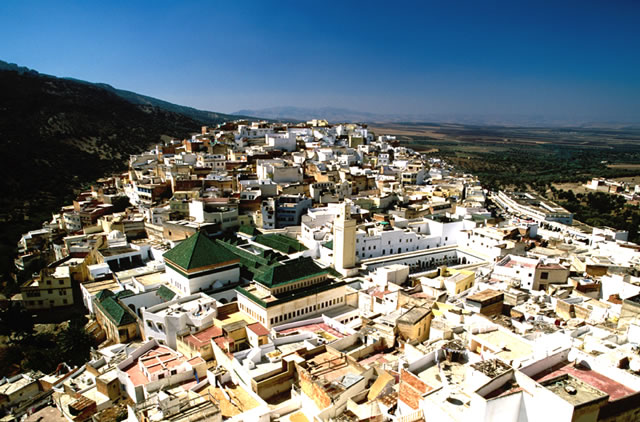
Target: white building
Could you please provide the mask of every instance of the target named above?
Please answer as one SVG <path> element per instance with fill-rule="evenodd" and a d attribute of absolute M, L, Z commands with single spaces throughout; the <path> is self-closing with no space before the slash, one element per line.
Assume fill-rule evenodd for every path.
<path fill-rule="evenodd" d="M 465 226 L 465 221 L 452 221 L 442 222 L 430 219 L 408 220 L 396 218 L 395 228 L 386 222 L 376 223 L 370 223 L 359 226 L 356 235 L 356 256 L 358 260 L 373 258 L 414 251 L 429 249 L 458 244 L 459 236 Z"/>
<path fill-rule="evenodd" d="M 142 320 L 145 339 L 150 340 L 156 339 L 159 344 L 168 346 L 176 350 L 177 345 L 177 337 L 192 332 L 196 332 L 213 324 L 213 320 L 217 314 L 216 300 L 203 293 L 193 294 L 153 306 L 149 308 L 141 308 Z"/>
<path fill-rule="evenodd" d="M 140 403 L 147 399 L 151 393 L 176 385 L 196 379 L 206 379 L 206 362 L 199 355 L 189 359 L 175 351 L 154 341 L 149 341 L 137 349 L 128 357 L 117 365 L 118 378 L 129 396 L 136 403 Z"/>
<path fill-rule="evenodd" d="M 259 179 L 270 179 L 277 183 L 300 183 L 303 179 L 302 167 L 296 165 L 291 165 L 283 159 L 272 159 L 270 160 L 257 160 L 256 172 Z"/>
<path fill-rule="evenodd" d="M 277 150 L 287 151 L 291 152 L 296 150 L 296 135 L 292 131 L 288 131 L 285 133 L 277 133 L 267 134 L 265 137 L 267 145 L 272 147 Z"/>
<path fill-rule="evenodd" d="M 513 213 L 518 214 L 531 219 L 537 222 L 556 222 L 567 225 L 571 225 L 573 221 L 573 214 L 561 207 L 550 201 L 531 193 L 507 192 L 500 191 L 494 198 L 503 208 Z"/>
<path fill-rule="evenodd" d="M 297 195 L 282 195 L 277 198 L 268 198 L 262 201 L 261 208 L 263 228 L 268 229 L 273 229 L 299 225 L 303 214 L 311 207 L 312 203 L 311 199 L 301 194 Z"/>
<path fill-rule="evenodd" d="M 238 209 L 234 207 L 220 206 L 213 204 L 209 204 L 202 200 L 192 200 L 189 204 L 189 215 L 193 218 L 196 223 L 213 223 L 220 224 L 222 230 L 226 230 L 239 225 L 238 220 Z"/>
<path fill-rule="evenodd" d="M 202 232 L 197 232 L 163 255 L 165 262 L 165 268 L 170 284 L 186 295 L 210 289 L 220 289 L 227 285 L 238 282 L 240 277 L 239 258 L 227 249 L 206 237 Z"/>
<path fill-rule="evenodd" d="M 525 244 L 520 241 L 519 231 L 515 228 L 479 227 L 463 232 L 460 238 L 460 246 L 481 254 L 493 261 L 510 254 L 521 255 L 525 254 Z"/>
<path fill-rule="evenodd" d="M 334 252 L 333 257 L 333 264 L 335 269 L 343 273 L 347 273 L 349 269 L 355 268 L 357 254 L 356 249 L 356 221 L 351 218 L 351 207 L 350 202 L 344 202 L 340 208 L 340 213 L 335 221 L 333 226 L 334 232 L 333 248 Z"/>
<path fill-rule="evenodd" d="M 328 270 L 321 268 L 310 258 L 300 258 L 270 268 L 267 272 L 257 277 L 248 288 L 237 288 L 238 294 L 238 306 L 240 311 L 268 328 L 284 323 L 307 318 L 312 315 L 317 315 L 347 305 L 347 287 L 346 282 L 328 278 Z M 358 301 L 354 296 L 354 307 Z"/>

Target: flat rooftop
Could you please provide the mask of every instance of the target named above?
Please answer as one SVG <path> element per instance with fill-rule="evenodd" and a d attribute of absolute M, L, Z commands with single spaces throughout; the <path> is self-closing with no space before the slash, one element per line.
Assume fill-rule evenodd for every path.
<path fill-rule="evenodd" d="M 345 337 L 343 334 L 331 327 L 325 323 L 312 323 L 299 326 L 278 331 L 278 333 L 282 335 L 286 335 L 296 333 L 302 333 L 307 332 L 316 334 L 321 337 L 327 340 L 332 341 L 341 338 Z"/>
<path fill-rule="evenodd" d="M 134 253 L 140 253 L 140 251 L 129 247 L 123 247 L 125 246 L 121 247 L 117 247 L 105 249 L 100 249 L 98 252 L 104 257 L 108 257 L 127 254 Z"/>
<path fill-rule="evenodd" d="M 33 379 L 23 376 L 22 377 L 13 382 L 8 382 L 0 386 L 0 394 L 11 395 L 23 388 L 36 381 Z"/>
<path fill-rule="evenodd" d="M 164 271 L 156 271 L 154 272 L 139 276 L 135 276 L 136 281 L 140 283 L 145 286 L 154 286 L 160 284 L 169 284 L 166 283 L 169 279 L 167 275 Z"/>
<path fill-rule="evenodd" d="M 229 418 L 239 415 L 242 413 L 258 407 L 261 404 L 241 386 L 231 382 L 223 384 L 221 388 L 210 385 L 197 392 L 202 396 L 212 401 L 219 406 L 222 414 L 223 420 Z"/>
<path fill-rule="evenodd" d="M 498 264 L 502 267 L 509 268 L 520 268 L 518 267 L 526 268 L 535 269 L 537 263 L 532 262 L 528 259 L 519 259 L 514 257 L 510 257 L 502 261 Z"/>
<path fill-rule="evenodd" d="M 59 279 L 62 278 L 69 278 L 70 275 L 69 266 L 65 265 L 61 265 L 57 267 L 56 266 L 54 273 L 53 272 L 52 276 Z"/>
<path fill-rule="evenodd" d="M 122 271 L 115 272 L 119 280 L 124 281 L 134 277 L 138 280 L 142 277 L 146 275 L 157 273 L 163 273 L 165 270 L 158 270 L 158 269 L 146 266 L 138 267 Z"/>
<path fill-rule="evenodd" d="M 530 344 L 518 338 L 517 336 L 508 334 L 500 330 L 496 330 L 490 332 L 474 334 L 473 339 L 492 349 L 494 354 L 503 360 L 510 362 L 514 360 L 528 357 L 532 355 L 533 349 Z"/>
<path fill-rule="evenodd" d="M 101 291 L 105 289 L 113 290 L 120 289 L 120 285 L 113 279 L 108 279 L 108 280 L 89 282 L 85 282 L 81 284 L 92 296 Z"/>
<path fill-rule="evenodd" d="M 144 374 L 140 366 L 140 363 L 147 368 L 148 373 L 157 372 L 164 368 L 175 368 L 187 362 L 192 364 L 196 364 L 200 362 L 204 362 L 200 356 L 195 356 L 194 358 L 188 359 L 180 354 L 165 346 L 160 345 L 153 348 L 142 355 L 123 371 L 126 372 L 134 386 L 142 385 L 146 385 L 149 381 L 148 377 Z"/>
<path fill-rule="evenodd" d="M 504 293 L 500 291 L 489 289 L 487 289 L 469 296 L 465 299 L 481 303 L 500 296 L 504 296 Z"/>
<path fill-rule="evenodd" d="M 376 365 L 383 365 L 389 363 L 395 362 L 398 360 L 398 356 L 389 353 L 380 352 L 371 354 L 357 361 L 359 364 L 365 367 Z"/>
<path fill-rule="evenodd" d="M 575 406 L 581 405 L 608 398 L 607 394 L 569 374 L 563 374 L 541 382 L 541 384 L 558 396 Z"/>
<path fill-rule="evenodd" d="M 542 383 L 547 380 L 566 374 L 568 374 L 586 383 L 604 393 L 608 394 L 611 400 L 616 400 L 635 393 L 632 389 L 611 379 L 600 373 L 580 366 L 576 366 L 572 363 L 567 361 L 559 364 L 545 371 L 538 373 L 530 378 Z"/>
<path fill-rule="evenodd" d="M 340 379 L 349 374 L 360 374 L 360 370 L 350 364 L 346 357 L 341 354 L 335 354 L 329 351 L 325 351 L 307 360 L 310 369 L 311 375 L 321 378 L 327 382 L 332 382 Z"/>
<path fill-rule="evenodd" d="M 157 305 L 154 307 L 147 309 L 146 312 L 161 316 L 177 316 L 183 313 L 192 313 L 194 316 L 203 318 L 211 314 L 215 314 L 217 311 L 213 304 L 215 300 L 209 297 L 198 297 L 198 299 L 175 303 L 167 306 Z"/>
<path fill-rule="evenodd" d="M 441 377 L 441 372 L 434 360 L 430 366 L 424 367 L 418 371 L 414 371 L 414 374 L 428 385 L 433 390 L 438 388 L 443 385 Z M 441 362 L 441 367 L 442 371 L 447 377 L 449 384 L 460 384 L 464 382 L 466 371 L 466 365 L 456 362 Z"/>
<path fill-rule="evenodd" d="M 564 208 L 545 198 L 533 193 L 527 192 L 504 192 L 509 198 L 522 205 L 527 206 L 533 209 L 546 214 L 550 213 L 559 214 L 570 214 L 570 212 Z"/>
<path fill-rule="evenodd" d="M 47 406 L 33 413 L 25 419 L 25 422 L 38 422 L 42 421 L 53 422 L 69 422 L 65 417 L 61 416 L 60 411 L 54 406 Z"/>
<path fill-rule="evenodd" d="M 428 400 L 437 404 L 441 412 L 446 413 L 451 420 L 455 421 L 470 420 L 464 416 L 469 416 L 471 398 L 465 391 L 464 386 L 466 371 L 466 365 L 455 362 L 441 362 L 442 371 L 438 370 L 438 365 L 435 364 L 421 371 L 417 376 L 422 380 L 431 388 L 427 393 Z M 442 379 L 442 375 L 447 379 L 444 383 Z"/>

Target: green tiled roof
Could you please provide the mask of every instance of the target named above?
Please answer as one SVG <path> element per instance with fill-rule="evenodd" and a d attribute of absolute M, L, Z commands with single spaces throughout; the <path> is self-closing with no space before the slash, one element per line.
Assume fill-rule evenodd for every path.
<path fill-rule="evenodd" d="M 190 270 L 205 267 L 230 261 L 237 260 L 237 256 L 208 238 L 203 232 L 198 232 L 185 240 L 163 255 L 165 259 L 185 270 Z"/>
<path fill-rule="evenodd" d="M 271 287 L 292 282 L 301 279 L 317 275 L 328 274 L 327 270 L 322 268 L 315 263 L 311 257 L 302 257 L 288 262 L 281 265 L 271 267 L 263 273 L 256 276 L 255 280 L 266 286 Z"/>
<path fill-rule="evenodd" d="M 327 267 L 328 274 L 338 279 L 342 279 L 343 277 L 344 276 L 332 267 Z"/>
<path fill-rule="evenodd" d="M 130 314 L 126 309 L 112 297 L 108 297 L 98 303 L 102 309 L 108 318 L 109 317 L 117 326 L 120 326 L 135 322 L 135 317 Z"/>
<path fill-rule="evenodd" d="M 312 286 L 302 289 L 297 289 L 293 291 L 283 293 L 278 295 L 277 299 L 267 302 L 254 295 L 242 287 L 236 287 L 236 291 L 243 295 L 264 308 L 272 307 L 304 297 L 310 296 L 329 290 L 346 285 L 346 282 L 342 280 L 337 280 L 339 281 L 323 283 L 319 285 Z"/>
<path fill-rule="evenodd" d="M 277 250 L 287 254 L 303 251 L 308 249 L 307 248 L 294 239 L 288 237 L 280 234 L 273 234 L 269 235 L 258 235 L 254 240 L 259 243 Z"/>
<path fill-rule="evenodd" d="M 259 254 L 254 254 L 235 245 L 230 242 L 219 240 L 215 240 L 218 244 L 234 254 L 240 259 L 241 267 L 251 272 L 254 277 L 265 272 L 269 267 L 281 264 L 277 261 L 287 257 L 273 250 L 265 250 Z"/>
<path fill-rule="evenodd" d="M 119 299 L 124 298 L 131 296 L 135 294 L 133 291 L 126 289 L 124 289 L 116 294 L 115 297 Z"/>
<path fill-rule="evenodd" d="M 167 302 L 173 299 L 176 295 L 174 291 L 163 285 L 156 291 L 156 295 L 162 299 L 166 302 Z"/>
<path fill-rule="evenodd" d="M 108 297 L 112 297 L 116 295 L 110 290 L 108 289 L 103 289 L 97 293 L 95 297 L 98 302 L 99 300 L 99 302 L 107 298 Z"/>
<path fill-rule="evenodd" d="M 254 236 L 261 233 L 255 228 L 255 227 L 247 225 L 241 225 L 238 230 L 240 232 L 246 234 L 250 236 Z"/>

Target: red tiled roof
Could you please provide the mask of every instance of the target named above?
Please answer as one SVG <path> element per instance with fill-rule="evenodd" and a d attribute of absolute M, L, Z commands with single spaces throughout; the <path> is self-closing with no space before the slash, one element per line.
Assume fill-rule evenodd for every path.
<path fill-rule="evenodd" d="M 257 335 L 260 336 L 264 336 L 268 335 L 269 331 L 261 324 L 257 322 L 246 326 L 249 329 Z"/>
<path fill-rule="evenodd" d="M 187 361 L 182 355 L 165 346 L 159 345 L 148 351 L 142 355 L 128 367 L 124 369 L 131 381 L 135 386 L 148 384 L 149 380 L 143 371 L 141 367 L 145 367 L 149 373 L 153 373 L 165 368 L 172 368 L 180 365 L 186 362 L 191 362 L 191 360 Z M 197 358 L 202 359 L 198 356 Z"/>
<path fill-rule="evenodd" d="M 385 297 L 383 296 L 392 292 L 389 290 L 385 290 L 383 291 L 377 291 L 373 293 L 373 296 L 376 297 L 381 298 L 381 299 Z"/>
<path fill-rule="evenodd" d="M 205 361 L 202 357 L 198 356 L 194 356 L 194 357 L 188 360 L 187 362 L 193 366 L 198 364 L 205 363 Z"/>
<path fill-rule="evenodd" d="M 628 387 L 613 380 L 598 372 L 588 369 L 583 369 L 576 367 L 571 363 L 567 363 L 562 367 L 557 366 L 534 376 L 533 379 L 539 382 L 565 374 L 569 374 L 594 387 L 609 395 L 610 401 L 622 398 L 634 393 L 635 391 Z"/>
<path fill-rule="evenodd" d="M 183 341 L 192 346 L 196 348 L 199 348 L 207 344 L 209 344 L 210 340 L 218 337 L 222 336 L 222 330 L 220 327 L 213 326 L 194 334 L 190 334 L 183 337 Z"/>

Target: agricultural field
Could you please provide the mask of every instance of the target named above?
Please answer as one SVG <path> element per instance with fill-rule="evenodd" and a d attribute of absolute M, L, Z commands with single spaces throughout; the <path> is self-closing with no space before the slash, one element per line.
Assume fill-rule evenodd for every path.
<path fill-rule="evenodd" d="M 441 156 L 460 168 L 476 174 L 487 188 L 508 187 L 544 191 L 554 183 L 583 183 L 594 177 L 604 177 L 611 178 L 640 176 L 640 128 L 635 127 L 623 128 L 560 128 L 473 126 L 454 124 L 433 124 L 394 123 L 383 125 L 370 125 L 375 134 L 395 134 L 401 144 L 426 153 Z"/>

